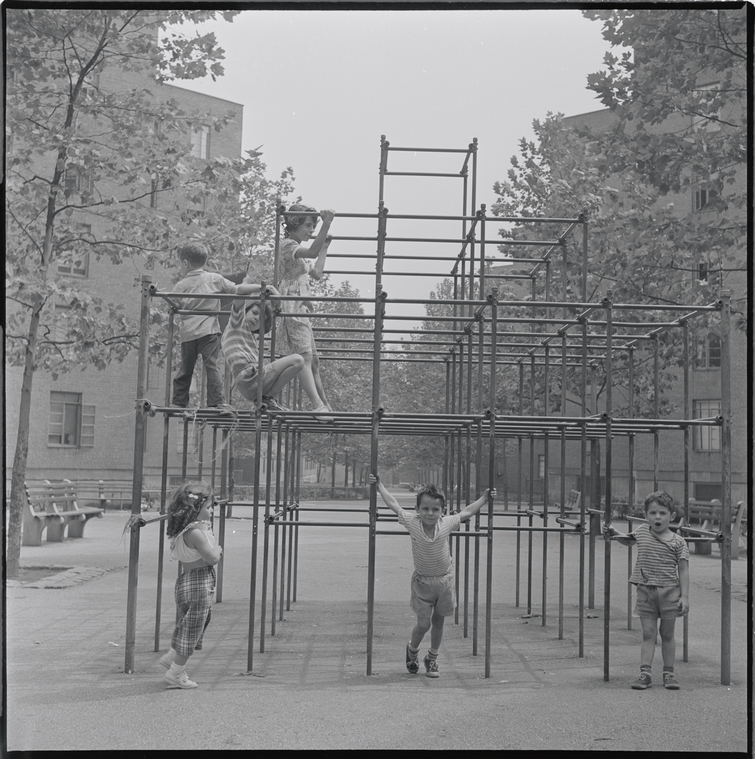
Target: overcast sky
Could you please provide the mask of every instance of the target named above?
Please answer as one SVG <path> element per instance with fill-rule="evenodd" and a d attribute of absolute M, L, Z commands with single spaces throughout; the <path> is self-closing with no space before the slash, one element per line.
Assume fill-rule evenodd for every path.
<path fill-rule="evenodd" d="M 603 108 L 586 86 L 587 75 L 600 70 L 608 44 L 602 39 L 600 23 L 584 19 L 579 10 L 504 10 L 358 11 L 244 11 L 231 23 L 219 21 L 198 28 L 213 30 L 226 53 L 225 75 L 217 81 L 195 81 L 181 85 L 244 105 L 243 149 L 260 147 L 271 178 L 290 165 L 296 176 L 296 193 L 313 206 L 351 213 L 376 213 L 379 196 L 380 137 L 384 134 L 393 147 L 466 148 L 475 137 L 478 141 L 477 205 L 494 203 L 493 182 L 504 179 L 522 136 L 532 140 L 532 119 L 543 120 L 549 112 L 571 115 Z M 390 213 L 459 214 L 462 207 L 462 181 L 454 178 L 386 177 L 384 200 Z M 391 153 L 388 168 L 407 171 L 458 172 L 463 155 Z M 385 288 L 396 297 L 428 297 L 438 278 L 387 277 Z M 375 235 L 375 220 L 355 222 L 335 219 L 332 234 Z M 437 237 L 452 234 L 442 225 L 417 226 L 410 229 L 393 227 L 394 234 Z M 330 252 L 375 253 L 375 244 L 338 242 Z M 347 278 L 364 296 L 373 293 L 369 276 L 332 276 L 336 284 Z M 373 262 L 330 260 L 329 269 L 375 270 Z M 414 243 L 412 253 L 422 250 L 431 258 L 439 253 Z M 445 246 L 440 255 L 455 255 L 458 251 Z M 437 266 L 427 263 L 425 270 L 435 272 Z"/>

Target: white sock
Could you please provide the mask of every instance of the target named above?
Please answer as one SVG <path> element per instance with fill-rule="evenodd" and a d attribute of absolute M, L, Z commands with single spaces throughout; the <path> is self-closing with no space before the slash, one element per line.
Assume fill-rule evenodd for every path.
<path fill-rule="evenodd" d="M 169 672 L 175 676 L 179 675 L 185 670 L 185 665 L 179 665 L 174 662 L 172 662 Z"/>

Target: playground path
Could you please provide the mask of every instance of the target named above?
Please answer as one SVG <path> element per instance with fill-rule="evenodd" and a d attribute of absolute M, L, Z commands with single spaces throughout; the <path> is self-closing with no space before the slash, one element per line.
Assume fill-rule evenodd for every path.
<path fill-rule="evenodd" d="M 689 620 L 689 662 L 682 661 L 682 624 L 677 625 L 677 673 L 683 689 L 675 692 L 660 688 L 660 649 L 653 666 L 655 687 L 645 692 L 628 688 L 639 668 L 639 619 L 626 629 L 626 548 L 612 544 L 609 681 L 603 681 L 603 541 L 596 545 L 595 608 L 588 609 L 584 625 L 584 657 L 578 656 L 578 536 L 564 538 L 564 631 L 559 638 L 559 536 L 548 536 L 545 624 L 542 615 L 542 538 L 533 535 L 532 590 L 527 590 L 527 537 L 522 537 L 519 602 L 516 606 L 516 536 L 511 531 L 495 534 L 489 678 L 485 676 L 485 549 L 480 541 L 479 622 L 472 617 L 475 555 L 470 551 L 469 600 L 461 596 L 459 625 L 447 620 L 438 680 L 406 673 L 403 652 L 414 619 L 407 601 L 412 552 L 405 533 L 377 536 L 372 675 L 366 675 L 367 615 L 367 533 L 365 528 L 301 527 L 295 601 L 286 602 L 272 636 L 269 596 L 266 612 L 264 651 L 260 653 L 260 577 L 250 672 L 248 668 L 249 589 L 252 523 L 237 517 L 227 523 L 222 602 L 215 606 L 204 649 L 193 657 L 187 670 L 200 687 L 189 692 L 165 689 L 155 650 L 157 527 L 151 524 L 141 532 L 135 673 L 124 674 L 129 537 L 121 537 L 128 514 L 112 512 L 88 524 L 86 538 L 22 548 L 21 566 L 58 567 L 37 583 L 7 583 L 7 747 L 9 751 L 217 749 L 466 749 L 638 751 L 654 750 L 740 752 L 748 751 L 748 557 L 732 562 L 731 685 L 720 685 L 720 561 L 717 556 L 691 556 L 691 610 Z M 176 567 L 166 560 L 158 649 L 167 650 L 175 612 L 171 596 Z M 333 515 L 312 513 L 301 517 L 309 521 L 333 520 Z M 342 514 L 338 521 L 364 520 L 362 515 Z M 363 507 L 365 502 L 339 503 L 334 508 Z M 260 563 L 265 530 L 259 525 Z M 394 529 L 381 518 L 380 529 Z M 456 562 L 468 563 L 462 551 Z"/>

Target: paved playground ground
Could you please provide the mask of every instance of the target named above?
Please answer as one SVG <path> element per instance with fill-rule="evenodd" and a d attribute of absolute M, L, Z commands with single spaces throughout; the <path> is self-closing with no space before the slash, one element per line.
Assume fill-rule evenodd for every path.
<path fill-rule="evenodd" d="M 560 536 L 548 536 L 545 623 L 542 614 L 543 536 L 533 535 L 531 592 L 527 584 L 528 536 L 521 537 L 519 606 L 516 602 L 516 535 L 512 532 L 495 533 L 492 585 L 491 676 L 485 678 L 485 546 L 480 544 L 480 615 L 476 626 L 471 613 L 475 555 L 469 554 L 469 617 L 447 622 L 439 659 L 441 678 L 407 674 L 402 658 L 414 617 L 407 603 L 412 551 L 404 531 L 381 517 L 379 528 L 399 533 L 377 537 L 372 675 L 366 675 L 368 542 L 366 527 L 303 526 L 300 531 L 296 597 L 272 631 L 268 598 L 264 652 L 259 651 L 259 587 L 250 673 L 247 667 L 252 523 L 240 507 L 227 524 L 222 602 L 215 605 L 203 650 L 191 658 L 187 670 L 200 687 L 192 691 L 166 690 L 155 652 L 157 525 L 148 525 L 141 532 L 135 672 L 124 674 L 129 539 L 121 535 L 129 514 L 111 511 L 87 524 L 86 538 L 22 548 L 21 566 L 52 568 L 38 582 L 7 582 L 7 747 L 9 751 L 219 749 L 458 749 L 748 752 L 748 561 L 745 549 L 732 564 L 731 684 L 721 685 L 720 654 L 721 563 L 715 547 L 712 556 L 691 555 L 688 661 L 682 661 L 682 622 L 677 623 L 677 674 L 682 690 L 666 691 L 659 683 L 662 664 L 658 647 L 653 667 L 654 687 L 644 692 L 628 688 L 639 670 L 640 620 L 627 629 L 626 548 L 612 543 L 609 679 L 604 681 L 603 541 L 596 545 L 595 607 L 586 611 L 583 658 L 578 655 L 578 536 L 564 537 L 564 634 L 558 635 Z M 176 565 L 166 560 L 158 650 L 168 648 L 175 612 L 172 596 Z M 307 521 L 366 521 L 366 514 L 302 514 Z M 365 501 L 328 503 L 336 510 L 367 507 Z M 260 566 L 265 527 L 259 523 Z"/>

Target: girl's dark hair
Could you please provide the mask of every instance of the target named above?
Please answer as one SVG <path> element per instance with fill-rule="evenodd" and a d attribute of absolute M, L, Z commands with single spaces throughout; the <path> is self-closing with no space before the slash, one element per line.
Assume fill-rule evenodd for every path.
<path fill-rule="evenodd" d="M 168 516 L 166 532 L 169 538 L 179 534 L 187 526 L 196 520 L 202 507 L 208 499 L 212 499 L 213 495 L 211 488 L 205 482 L 186 482 L 176 490 L 168 507 Z"/>
<path fill-rule="evenodd" d="M 265 301 L 264 315 L 265 323 L 264 330 L 265 334 L 269 333 L 272 328 L 274 315 L 273 307 L 269 301 Z M 247 304 L 244 310 L 246 314 L 255 305 L 259 305 L 259 301 L 255 300 Z M 258 330 L 254 330 L 256 333 Z"/>
<path fill-rule="evenodd" d="M 434 499 L 441 501 L 441 511 L 445 511 L 445 495 L 433 485 L 424 485 L 417 493 L 416 507 L 419 508 L 422 496 L 426 495 Z"/>
<path fill-rule="evenodd" d="M 317 209 L 313 207 L 302 204 L 294 204 L 287 210 L 292 211 L 300 211 L 305 212 L 303 215 L 289 216 L 284 217 L 284 228 L 286 236 L 306 221 L 308 217 L 313 216 L 317 221 Z"/>
<path fill-rule="evenodd" d="M 656 491 L 649 494 L 645 499 L 644 504 L 644 508 L 646 513 L 652 503 L 655 502 L 659 505 L 667 509 L 672 513 L 676 512 L 676 508 L 673 497 L 664 491 Z"/>

